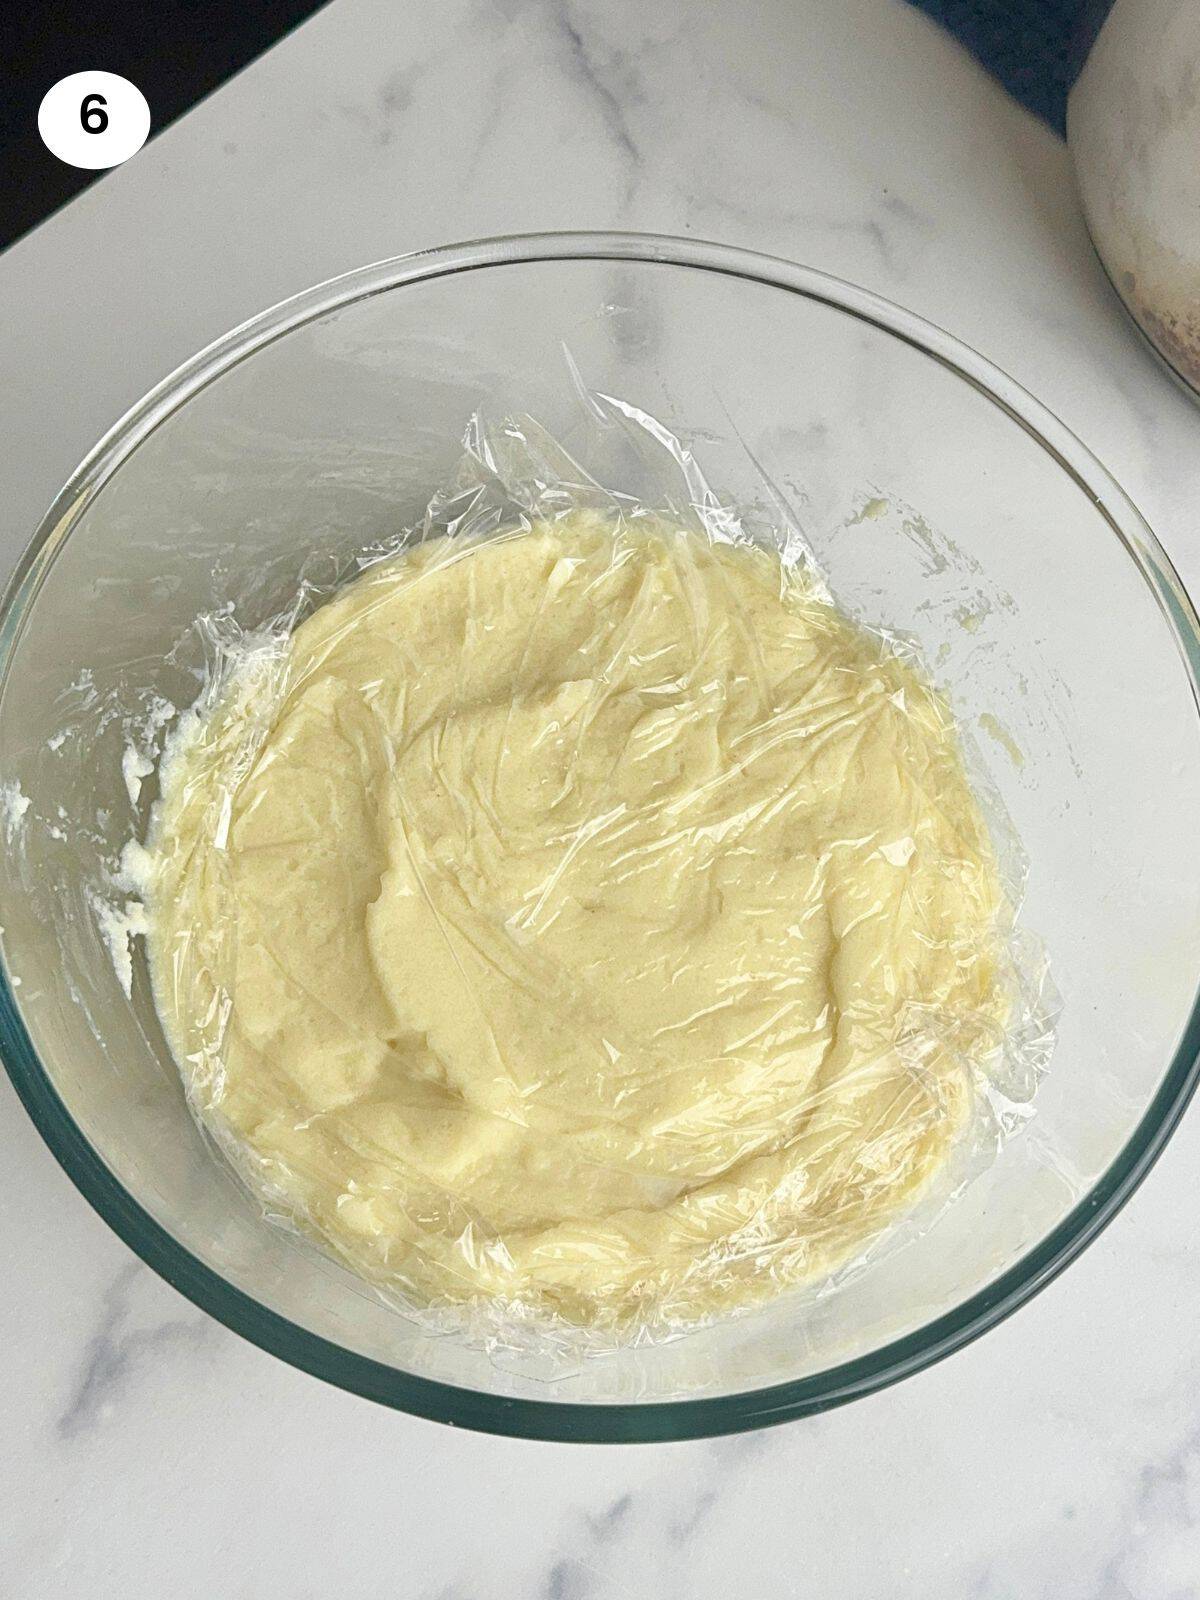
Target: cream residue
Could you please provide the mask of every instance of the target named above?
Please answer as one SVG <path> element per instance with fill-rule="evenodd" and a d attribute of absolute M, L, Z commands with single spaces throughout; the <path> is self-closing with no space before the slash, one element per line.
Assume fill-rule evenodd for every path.
<path fill-rule="evenodd" d="M 132 943 L 134 939 L 149 933 L 149 923 L 144 902 L 131 898 L 116 906 L 97 891 L 87 891 L 87 897 L 98 929 L 106 945 L 118 980 L 127 998 L 131 998 L 133 976 Z"/>
<path fill-rule="evenodd" d="M 21 827 L 31 803 L 30 798 L 23 793 L 20 783 L 14 780 L 0 781 L 0 817 L 3 821 L 6 839 L 11 843 Z"/>
<path fill-rule="evenodd" d="M 862 506 L 850 519 L 849 525 L 852 526 L 879 519 L 885 515 L 889 509 L 889 504 L 887 500 L 878 496 L 873 496 L 865 500 Z"/>
<path fill-rule="evenodd" d="M 1008 729 L 999 718 L 990 712 L 982 712 L 978 719 L 980 727 L 1003 749 L 1015 768 L 1023 768 L 1025 764 L 1025 755 Z"/>
<path fill-rule="evenodd" d="M 154 771 L 154 763 L 148 756 L 131 743 L 122 754 L 122 773 L 131 804 L 135 809 L 139 802 L 142 780 Z"/>

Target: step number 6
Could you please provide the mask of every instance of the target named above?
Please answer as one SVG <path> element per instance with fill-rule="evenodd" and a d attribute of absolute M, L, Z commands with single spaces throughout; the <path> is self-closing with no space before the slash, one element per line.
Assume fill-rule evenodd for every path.
<path fill-rule="evenodd" d="M 119 75 L 98 71 L 71 74 L 58 81 L 44 96 L 38 112 L 38 130 L 45 146 L 60 160 L 77 168 L 102 169 L 120 165 L 141 148 L 150 132 L 150 110 L 144 96 L 134 84 Z"/>
<path fill-rule="evenodd" d="M 81 125 L 87 133 L 96 135 L 104 133 L 110 124 L 106 108 L 107 103 L 103 95 L 96 93 L 85 95 L 80 108 L 80 117 Z"/>

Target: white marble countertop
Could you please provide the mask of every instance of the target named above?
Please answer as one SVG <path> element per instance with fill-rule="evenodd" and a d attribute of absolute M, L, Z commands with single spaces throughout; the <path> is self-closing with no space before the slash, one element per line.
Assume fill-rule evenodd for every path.
<path fill-rule="evenodd" d="M 1146 1184 L 1104 1237 L 1042 1297 L 967 1351 L 892 1390 L 815 1420 L 719 1442 L 627 1448 L 550 1446 L 468 1435 L 386 1411 L 322 1385 L 245 1344 L 176 1296 L 111 1235 L 52 1162 L 5 1081 L 0 1088 L 0 1396 L 8 1446 L 0 1455 L 0 1594 L 9 1600 L 82 1595 L 185 1599 L 345 1595 L 356 1600 L 726 1600 L 964 1600 L 1178 1600 L 1200 1594 L 1200 1257 L 1194 1222 L 1200 1115 L 1194 1111 Z M 1130 489 L 1196 592 L 1200 592 L 1200 415 L 1167 383 L 1127 324 L 1089 250 L 1061 142 L 1011 103 L 947 38 L 897 0 L 659 0 L 417 0 L 338 1 L 0 259 L 0 435 L 5 441 L 0 565 L 10 565 L 58 483 L 105 426 L 178 360 L 263 305 L 365 260 L 494 231 L 616 226 L 695 234 L 782 254 L 860 282 L 921 312 L 983 350 L 1057 410 Z"/>

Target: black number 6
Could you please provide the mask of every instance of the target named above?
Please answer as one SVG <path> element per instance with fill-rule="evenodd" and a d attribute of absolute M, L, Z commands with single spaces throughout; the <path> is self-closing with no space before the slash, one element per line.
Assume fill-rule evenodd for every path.
<path fill-rule="evenodd" d="M 107 102 L 102 95 L 95 93 L 87 96 L 83 99 L 80 109 L 80 121 L 84 131 L 90 134 L 102 134 L 110 124 L 106 108 Z"/>

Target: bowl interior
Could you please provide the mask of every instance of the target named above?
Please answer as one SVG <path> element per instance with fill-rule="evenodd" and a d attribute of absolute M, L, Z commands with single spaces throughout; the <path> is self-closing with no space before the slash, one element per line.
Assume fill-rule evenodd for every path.
<path fill-rule="evenodd" d="M 156 426 L 120 440 L 64 507 L 19 584 L 5 624 L 0 733 L 10 842 L 0 873 L 0 915 L 11 1004 L 8 1056 L 22 1027 L 54 1095 L 124 1193 L 186 1252 L 268 1312 L 336 1347 L 327 1359 L 367 1357 L 395 1375 L 397 1404 L 410 1374 L 504 1399 L 611 1405 L 737 1396 L 804 1379 L 819 1402 L 824 1374 L 879 1353 L 968 1303 L 1042 1242 L 1121 1155 L 1165 1081 L 1193 1010 L 1200 953 L 1200 864 L 1191 843 L 1200 806 L 1200 741 L 1191 674 L 1179 642 L 1192 623 L 1156 559 L 1018 414 L 922 345 L 899 314 L 893 329 L 817 278 L 791 287 L 720 267 L 611 257 L 479 262 L 410 281 L 398 269 L 331 292 L 326 306 L 160 405 Z M 360 551 L 417 519 L 454 462 L 471 412 L 529 411 L 570 446 L 578 433 L 577 372 L 588 386 L 634 402 L 682 435 L 721 494 L 765 508 L 786 498 L 847 610 L 917 640 L 1012 820 L 1029 863 L 1023 922 L 1043 939 L 1063 1006 L 1056 1052 L 1030 1123 L 956 1201 L 827 1294 L 797 1296 L 686 1339 L 554 1375 L 424 1332 L 299 1241 L 271 1225 L 214 1156 L 190 1118 L 155 1016 L 138 940 L 127 998 L 114 966 L 111 874 L 124 843 L 143 832 L 155 782 L 129 783 L 121 765 L 133 719 L 142 733 L 195 698 L 202 662 L 193 619 L 223 610 L 253 628 L 287 602 L 302 570 L 338 577 Z M 654 500 L 613 438 L 608 452 L 591 441 L 586 467 L 609 485 Z"/>

